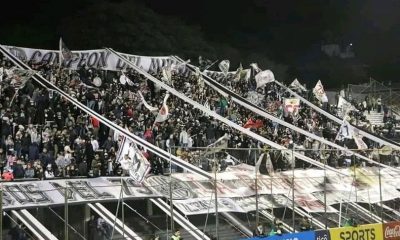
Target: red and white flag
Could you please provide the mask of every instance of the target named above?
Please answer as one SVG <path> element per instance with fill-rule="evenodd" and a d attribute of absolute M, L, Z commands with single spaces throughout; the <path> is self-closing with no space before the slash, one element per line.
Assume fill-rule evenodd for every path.
<path fill-rule="evenodd" d="M 155 120 L 155 123 L 159 122 L 163 122 L 167 120 L 168 118 L 169 113 L 169 109 L 167 105 L 167 101 L 169 97 L 169 93 L 168 92 L 164 98 L 163 104 Z"/>
<path fill-rule="evenodd" d="M 324 92 L 324 88 L 320 80 L 319 80 L 313 90 L 313 92 L 315 96 L 319 101 L 324 102 L 328 102 L 328 100 L 325 90 Z"/>

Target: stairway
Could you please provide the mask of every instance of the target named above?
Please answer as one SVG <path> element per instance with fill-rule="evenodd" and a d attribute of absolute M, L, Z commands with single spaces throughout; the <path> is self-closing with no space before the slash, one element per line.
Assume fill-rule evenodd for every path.
<path fill-rule="evenodd" d="M 383 120 L 384 114 L 383 112 L 379 113 L 375 111 L 371 111 L 368 115 L 368 112 L 365 112 L 366 119 L 374 126 L 382 126 L 384 125 Z"/>

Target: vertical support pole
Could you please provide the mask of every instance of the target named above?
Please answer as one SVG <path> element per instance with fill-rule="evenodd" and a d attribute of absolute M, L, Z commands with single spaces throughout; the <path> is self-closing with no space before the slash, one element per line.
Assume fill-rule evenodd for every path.
<path fill-rule="evenodd" d="M 121 196 L 122 206 L 121 204 L 122 210 L 121 209 L 122 217 L 121 215 L 122 221 L 122 229 L 123 233 L 122 234 L 122 238 L 125 238 L 125 221 L 124 204 L 124 198 L 123 194 L 124 194 L 123 186 L 123 182 L 122 175 L 120 179 L 121 183 Z"/>
<path fill-rule="evenodd" d="M 83 236 L 88 239 L 89 237 L 89 231 L 88 224 L 90 220 L 91 222 L 91 213 L 90 208 L 87 203 L 83 207 L 84 216 L 83 225 Z"/>
<path fill-rule="evenodd" d="M 383 203 L 382 190 L 381 175 L 381 167 L 379 164 L 378 168 L 378 172 L 379 184 L 380 200 L 381 214 L 380 218 L 381 216 L 381 221 L 382 225 L 384 223 L 383 214 Z M 379 158 L 379 162 L 381 162 L 380 160 Z"/>
<path fill-rule="evenodd" d="M 327 204 L 326 187 L 326 179 L 327 181 L 326 172 L 326 159 L 324 159 L 324 192 L 323 190 L 324 194 L 324 209 L 325 225 L 325 229 L 327 229 L 328 228 L 327 223 Z"/>
<path fill-rule="evenodd" d="M 171 235 L 174 234 L 174 220 L 173 203 L 173 196 L 172 179 L 172 169 L 171 152 L 171 148 L 170 151 L 170 177 L 169 186 L 170 204 L 170 215 L 171 220 L 170 224 L 171 230 Z"/>
<path fill-rule="evenodd" d="M 64 219 L 65 217 L 64 226 L 64 238 L 65 240 L 69 240 L 68 229 L 68 224 L 69 220 L 68 219 L 68 183 L 66 180 L 65 185 L 65 191 L 64 198 L 65 196 L 64 211 Z"/>
<path fill-rule="evenodd" d="M 1 183 L 0 194 L 0 240 L 4 239 L 3 238 L 3 206 L 2 202 L 3 196 L 3 186 Z"/>
<path fill-rule="evenodd" d="M 214 155 L 214 178 L 215 196 L 215 205 L 216 223 L 216 239 L 219 239 L 219 235 L 218 231 L 219 227 L 219 221 L 218 206 L 218 202 L 217 185 L 217 174 L 218 168 L 217 159 L 215 157 L 215 152 Z"/>
<path fill-rule="evenodd" d="M 292 155 L 291 155 L 293 160 L 292 163 L 292 218 L 293 232 L 295 232 L 295 182 L 294 184 L 295 178 L 294 170 L 295 168 L 295 162 L 294 151 L 292 147 Z"/>
<path fill-rule="evenodd" d="M 273 176 L 270 175 L 270 181 L 271 195 L 271 199 L 273 199 Z M 271 207 L 271 213 L 273 217 L 274 215 L 274 206 Z M 273 202 L 272 200 L 271 202 Z"/>
<path fill-rule="evenodd" d="M 256 153 L 254 156 L 255 160 L 254 158 L 256 164 L 255 169 L 255 189 L 256 197 L 255 195 L 256 212 L 256 228 L 258 227 L 259 223 L 259 210 L 258 193 L 258 178 L 259 164 L 257 167 L 257 162 L 258 164 L 256 157 Z"/>

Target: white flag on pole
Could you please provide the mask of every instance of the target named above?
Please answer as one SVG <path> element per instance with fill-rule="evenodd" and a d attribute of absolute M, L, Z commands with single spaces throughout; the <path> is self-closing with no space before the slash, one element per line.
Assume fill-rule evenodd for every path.
<path fill-rule="evenodd" d="M 145 99 L 144 98 L 144 97 L 140 91 L 138 93 L 144 106 L 151 112 L 157 112 L 158 110 L 158 108 L 154 107 L 153 107 L 147 103 Z"/>
<path fill-rule="evenodd" d="M 124 74 L 125 73 L 121 71 L 121 74 L 120 79 L 119 79 L 121 84 L 123 85 L 128 84 L 129 86 L 133 86 L 134 85 L 132 81 Z"/>
<path fill-rule="evenodd" d="M 60 66 L 62 66 L 63 61 L 67 61 L 75 59 L 73 54 L 67 47 L 63 41 L 62 38 L 60 38 L 59 43 L 59 58 Z"/>
<path fill-rule="evenodd" d="M 268 83 L 275 81 L 274 75 L 272 71 L 268 70 L 264 70 L 266 71 L 259 72 L 255 77 L 256 83 L 257 84 L 257 88 L 263 87 L 264 86 Z"/>
<path fill-rule="evenodd" d="M 363 149 L 368 149 L 368 148 L 367 144 L 361 139 L 363 138 L 362 135 L 359 134 L 359 130 L 354 128 L 353 131 L 353 138 L 359 150 L 360 149 L 365 150 Z"/>
<path fill-rule="evenodd" d="M 343 120 L 343 122 L 340 128 L 336 137 L 336 140 L 343 141 L 341 140 L 347 139 L 351 139 L 353 138 L 353 134 L 354 130 L 352 126 L 345 120 Z"/>
<path fill-rule="evenodd" d="M 171 85 L 172 81 L 172 70 L 173 66 L 172 65 L 168 65 L 162 68 L 162 80 L 168 84 Z"/>
<path fill-rule="evenodd" d="M 307 89 L 299 82 L 297 78 L 289 85 L 290 88 L 303 91 L 307 91 Z"/>
<path fill-rule="evenodd" d="M 324 102 L 328 102 L 328 100 L 325 90 L 324 92 L 324 88 L 320 80 L 319 80 L 313 90 L 313 92 L 315 96 L 319 101 Z"/>
<path fill-rule="evenodd" d="M 159 111 L 157 116 L 155 120 L 155 123 L 159 122 L 163 122 L 167 120 L 168 118 L 169 113 L 169 109 L 167 105 L 167 101 L 169 97 L 169 93 L 167 93 L 164 98 L 162 107 L 161 108 Z"/>
<path fill-rule="evenodd" d="M 250 66 L 253 70 L 257 73 L 261 72 L 262 70 L 259 68 L 257 63 L 251 63 Z"/>
<path fill-rule="evenodd" d="M 219 69 L 223 72 L 224 76 L 227 76 L 227 74 L 229 70 L 230 65 L 230 61 L 228 60 L 224 60 L 220 62 L 219 65 Z"/>
<path fill-rule="evenodd" d="M 226 133 L 226 134 L 218 139 L 213 143 L 207 146 L 207 148 L 203 154 L 201 155 L 204 156 L 205 156 L 219 152 L 227 148 L 228 146 L 229 134 Z"/>
<path fill-rule="evenodd" d="M 346 100 L 341 96 L 339 96 L 338 104 L 337 106 L 340 111 L 340 114 L 342 118 L 350 111 L 358 111 L 351 103 Z"/>

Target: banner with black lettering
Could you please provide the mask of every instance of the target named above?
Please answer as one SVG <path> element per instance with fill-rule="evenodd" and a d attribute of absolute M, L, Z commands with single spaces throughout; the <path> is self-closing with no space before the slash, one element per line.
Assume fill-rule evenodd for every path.
<path fill-rule="evenodd" d="M 116 71 L 120 71 L 128 67 L 126 64 L 116 56 L 103 49 L 92 50 L 72 51 L 73 56 L 70 58 L 64 59 L 62 66 L 73 70 L 79 69 L 86 66 L 92 68 Z M 46 62 L 53 65 L 59 65 L 60 54 L 60 50 L 51 50 L 27 48 L 12 46 L 3 46 L 12 54 L 22 60 L 28 62 L 36 62 L 34 63 Z M 120 53 L 137 66 L 148 72 L 153 73 L 161 72 L 163 67 L 173 64 L 177 64 L 177 62 L 168 56 L 141 56 Z M 188 71 L 183 67 L 176 70 L 181 74 L 181 71 Z"/>
<path fill-rule="evenodd" d="M 147 187 L 143 186 L 138 186 L 131 178 L 117 178 L 111 178 L 101 177 L 103 178 L 85 179 L 55 180 L 39 181 L 13 182 L 6 182 L 2 184 L 3 203 L 3 209 L 10 209 L 45 206 L 56 205 L 65 203 L 65 188 L 67 185 L 68 199 L 69 203 L 96 202 L 115 200 L 119 199 L 121 188 L 121 181 L 123 184 L 124 198 L 129 199 L 152 197 L 161 196 L 154 192 Z"/>
<path fill-rule="evenodd" d="M 170 198 L 170 185 L 175 205 L 187 215 L 204 213 L 209 206 L 216 189 L 220 206 L 220 211 L 246 212 L 254 211 L 256 191 L 255 186 L 255 175 L 254 166 L 241 164 L 232 167 L 228 167 L 226 171 L 218 174 L 218 183 L 216 188 L 209 180 L 191 173 L 177 173 L 172 175 L 172 183 L 169 176 L 157 175 L 150 175 L 146 177 L 142 184 L 138 184 L 134 179 L 127 177 L 105 177 L 86 179 L 74 179 L 15 182 L 6 182 L 2 183 L 3 197 L 3 209 L 9 209 L 46 206 L 64 204 L 65 185 L 68 187 L 68 199 L 69 203 L 110 201 L 119 199 L 121 188 L 121 179 L 125 199 L 163 197 Z M 258 188 L 257 193 L 260 209 L 268 209 L 291 205 L 291 191 L 293 187 L 292 178 L 294 173 L 295 206 L 303 208 L 306 212 L 324 212 L 324 188 L 326 191 L 327 211 L 331 212 L 335 211 L 329 205 L 345 202 L 354 202 L 377 203 L 380 199 L 380 191 L 384 201 L 397 199 L 400 195 L 396 189 L 400 185 L 400 181 L 393 172 L 381 169 L 381 190 L 379 189 L 378 168 L 364 168 L 356 171 L 349 169 L 341 169 L 344 173 L 349 174 L 352 170 L 357 175 L 346 178 L 332 173 L 327 173 L 322 170 L 314 169 L 276 172 L 273 177 L 267 175 L 257 174 Z M 323 175 L 326 174 L 327 180 L 324 187 Z"/>

